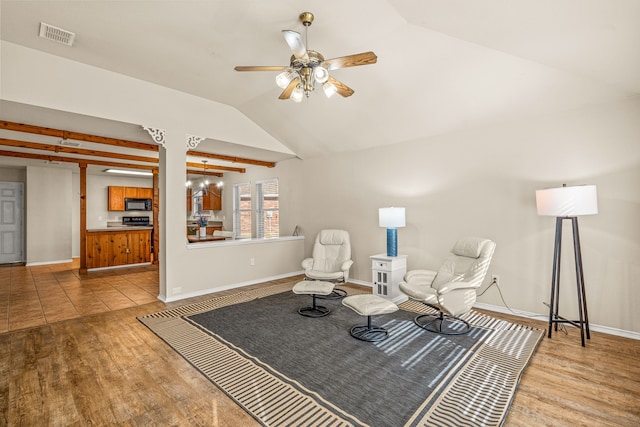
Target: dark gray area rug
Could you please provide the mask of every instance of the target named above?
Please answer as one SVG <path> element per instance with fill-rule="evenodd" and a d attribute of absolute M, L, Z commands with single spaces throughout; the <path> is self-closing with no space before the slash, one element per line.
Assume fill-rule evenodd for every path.
<path fill-rule="evenodd" d="M 264 425 L 361 425 L 384 426 L 421 425 L 499 425 L 503 422 L 522 373 L 544 332 L 530 329 L 474 313 L 466 318 L 474 326 L 469 334 L 458 336 L 443 336 L 422 330 L 412 323 L 417 311 L 428 311 L 421 305 L 406 303 L 395 313 L 374 317 L 374 323 L 389 329 L 389 339 L 378 343 L 368 343 L 351 338 L 348 331 L 353 325 L 366 323 L 366 318 L 343 306 L 339 300 L 318 300 L 333 311 L 328 316 L 313 319 L 300 316 L 297 309 L 310 303 L 312 297 L 290 293 L 293 283 L 264 290 L 245 292 L 143 317 L 139 319 L 209 378 Z"/>

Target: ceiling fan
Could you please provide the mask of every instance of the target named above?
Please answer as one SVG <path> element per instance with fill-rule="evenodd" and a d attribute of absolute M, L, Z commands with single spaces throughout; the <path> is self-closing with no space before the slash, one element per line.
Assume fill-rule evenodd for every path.
<path fill-rule="evenodd" d="M 304 96 L 308 97 L 315 89 L 316 83 L 321 85 L 326 96 L 330 97 L 336 92 L 345 98 L 350 96 L 355 92 L 351 88 L 331 76 L 328 71 L 355 66 L 374 64 L 377 62 L 377 56 L 372 52 L 365 52 L 326 60 L 321 53 L 307 48 L 307 31 L 314 19 L 314 15 L 310 12 L 304 12 L 298 17 L 305 27 L 305 41 L 298 32 L 290 30 L 282 30 L 283 35 L 293 54 L 289 66 L 236 66 L 235 71 L 282 71 L 276 77 L 276 84 L 283 89 L 278 99 L 291 99 L 296 102 L 301 102 Z"/>

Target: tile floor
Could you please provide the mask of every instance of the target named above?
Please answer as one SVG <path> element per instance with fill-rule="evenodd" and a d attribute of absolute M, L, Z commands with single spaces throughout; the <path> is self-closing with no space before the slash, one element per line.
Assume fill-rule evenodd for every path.
<path fill-rule="evenodd" d="M 158 270 L 157 266 L 144 266 L 96 271 L 85 274 L 79 274 L 79 259 L 74 259 L 71 263 L 53 264 L 29 267 L 21 266 L 10 266 L 0 267 L 0 333 L 37 326 L 45 324 L 149 303 L 158 301 L 159 285 Z"/>

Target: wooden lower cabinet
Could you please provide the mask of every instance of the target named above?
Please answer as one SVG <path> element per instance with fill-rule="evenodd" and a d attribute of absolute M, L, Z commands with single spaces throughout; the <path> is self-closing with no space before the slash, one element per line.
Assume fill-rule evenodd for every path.
<path fill-rule="evenodd" d="M 86 261 L 88 269 L 95 268 L 118 266 L 130 264 L 147 263 L 151 261 L 151 229 L 144 230 L 90 231 L 86 232 L 86 248 L 87 252 Z"/>

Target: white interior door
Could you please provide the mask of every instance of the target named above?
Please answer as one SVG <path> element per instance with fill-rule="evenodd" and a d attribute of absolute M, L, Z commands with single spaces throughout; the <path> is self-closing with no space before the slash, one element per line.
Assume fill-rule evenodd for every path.
<path fill-rule="evenodd" d="M 0 264 L 18 262 L 24 262 L 23 249 L 24 240 L 23 235 L 23 183 L 11 182 L 0 182 Z"/>

